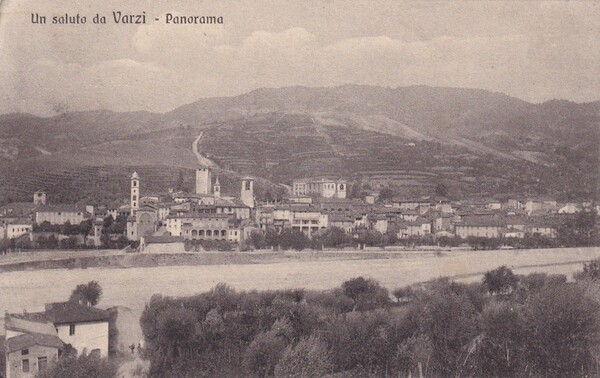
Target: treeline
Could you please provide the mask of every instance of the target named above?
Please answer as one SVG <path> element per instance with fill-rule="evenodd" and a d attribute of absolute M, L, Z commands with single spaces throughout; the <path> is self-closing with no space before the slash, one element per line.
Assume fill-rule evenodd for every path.
<path fill-rule="evenodd" d="M 0 239 L 0 252 L 40 249 L 42 250 L 55 249 L 92 249 L 98 247 L 86 243 L 87 237 L 93 236 L 93 224 L 91 219 L 82 221 L 80 224 L 71 224 L 67 222 L 63 224 L 51 224 L 47 221 L 37 224 L 33 223 L 33 237 L 26 235 L 12 239 Z M 127 216 L 121 215 L 114 219 L 110 215 L 103 219 L 102 233 L 100 237 L 100 248 L 111 249 L 121 249 L 132 244 L 125 235 L 127 219 Z"/>
<path fill-rule="evenodd" d="M 554 377 L 595 375 L 599 372 L 600 350 L 600 283 L 593 278 L 600 276 L 600 262 L 585 266 L 576 283 L 569 283 L 564 275 L 534 274 L 516 277 L 506 266 L 487 273 L 481 283 L 463 284 L 441 279 L 424 284 L 393 290 L 393 297 L 375 281 L 360 277 L 345 282 L 338 288 L 328 291 L 289 290 L 239 292 L 221 283 L 207 293 L 185 298 L 173 298 L 153 295 L 139 320 L 146 340 L 145 355 L 151 361 L 150 377 L 271 376 L 341 376 L 348 377 L 393 376 L 402 377 L 423 375 L 429 377 L 471 376 Z"/>
<path fill-rule="evenodd" d="M 467 246 L 480 250 L 490 250 L 497 249 L 503 246 L 510 246 L 516 248 L 546 248 L 591 245 L 600 245 L 600 243 L 592 244 L 566 242 L 561 238 L 552 238 L 545 236 L 536 235 L 517 238 L 454 237 L 436 237 L 432 234 L 421 236 L 414 236 L 400 239 L 393 233 L 381 233 L 375 230 L 360 229 L 350 234 L 337 227 L 332 227 L 309 237 L 301 231 L 287 228 L 279 232 L 273 229 L 265 231 L 253 231 L 246 242 L 249 247 L 257 249 L 272 248 L 287 250 L 300 250 L 307 249 L 320 250 L 324 248 L 343 248 L 347 247 L 358 248 L 366 246 L 371 247 L 377 247 L 400 246 L 409 248 L 417 246 L 429 246 L 436 245 L 442 247 L 450 247 Z"/>

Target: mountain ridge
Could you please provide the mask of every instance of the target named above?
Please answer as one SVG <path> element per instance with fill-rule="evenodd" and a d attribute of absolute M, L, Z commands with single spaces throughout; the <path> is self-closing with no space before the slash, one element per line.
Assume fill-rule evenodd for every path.
<path fill-rule="evenodd" d="M 306 87 L 260 88 L 238 96 L 204 98 L 164 113 L 147 112 L 82 111 L 46 117 L 16 113 L 0 116 L 0 173 L 17 170 L 41 170 L 46 166 L 109 166 L 134 167 L 141 164 L 189 169 L 197 163 L 191 151 L 192 141 L 204 130 L 203 149 L 226 169 L 266 177 L 276 182 L 287 182 L 297 176 L 341 173 L 349 177 L 356 171 L 389 171 L 391 176 L 414 165 L 422 170 L 435 169 L 437 180 L 453 180 L 450 174 L 441 174 L 445 166 L 454 166 L 450 171 L 460 178 L 456 185 L 469 190 L 470 177 L 486 176 L 485 161 L 507 168 L 494 173 L 497 190 L 517 190 L 520 184 L 534 190 L 552 180 L 552 169 L 564 176 L 554 190 L 568 190 L 568 181 L 584 186 L 586 193 L 596 192 L 600 114 L 600 101 L 577 103 L 566 100 L 552 100 L 537 105 L 502 93 L 482 89 L 417 86 L 395 88 L 363 85 L 345 85 L 336 87 Z M 460 170 L 461 164 L 473 171 L 467 174 Z M 19 187 L 19 182 L 11 182 L 10 187 Z M 405 182 L 428 185 L 432 182 Z M 296 158 L 305 165 L 293 164 Z"/>

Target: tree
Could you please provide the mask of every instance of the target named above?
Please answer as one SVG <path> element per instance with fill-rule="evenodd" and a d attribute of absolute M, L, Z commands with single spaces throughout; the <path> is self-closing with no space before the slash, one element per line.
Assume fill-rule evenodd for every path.
<path fill-rule="evenodd" d="M 485 273 L 483 279 L 483 283 L 491 294 L 505 294 L 509 293 L 517 287 L 518 279 L 511 270 L 505 266 L 502 266 L 494 270 Z"/>
<path fill-rule="evenodd" d="M 435 194 L 442 197 L 447 197 L 448 193 L 448 187 L 443 183 L 437 183 L 435 187 Z"/>
<path fill-rule="evenodd" d="M 102 358 L 97 355 L 92 353 L 88 354 L 84 352 L 78 357 L 70 353 L 64 353 L 56 364 L 52 364 L 45 370 L 38 373 L 37 378 L 76 377 L 113 378 L 117 372 L 117 366 L 105 358 Z"/>
<path fill-rule="evenodd" d="M 102 295 L 102 289 L 100 285 L 97 281 L 91 281 L 86 284 L 81 284 L 76 287 L 71 294 L 69 301 L 72 301 L 84 304 L 88 306 L 95 306 L 99 301 Z"/>
<path fill-rule="evenodd" d="M 246 371 L 252 374 L 256 374 L 262 377 L 273 375 L 274 370 L 286 347 L 286 344 L 284 338 L 277 335 L 276 331 L 271 330 L 271 331 L 261 333 L 256 336 L 246 351 L 243 358 L 243 365 Z"/>
<path fill-rule="evenodd" d="M 323 341 L 317 336 L 313 335 L 303 339 L 294 347 L 288 346 L 282 356 L 275 368 L 274 372 L 276 377 L 318 377 L 323 376 L 331 372 L 333 368 L 332 357 L 331 352 Z"/>
<path fill-rule="evenodd" d="M 431 342 L 432 353 L 429 367 L 439 372 L 436 376 L 462 376 L 467 374 L 460 374 L 465 360 L 468 354 L 464 347 L 470 343 L 477 334 L 477 327 L 478 313 L 467 292 L 463 291 L 464 287 L 443 281 L 438 281 L 430 291 L 423 294 L 417 301 L 413 301 L 414 308 L 419 309 L 416 321 L 420 330 Z"/>
<path fill-rule="evenodd" d="M 178 191 L 185 191 L 184 179 L 184 175 L 182 170 L 180 170 L 175 184 L 175 190 Z"/>
<path fill-rule="evenodd" d="M 485 309 L 482 315 L 481 324 L 483 338 L 479 338 L 473 358 L 476 376 L 516 376 L 526 365 L 524 345 L 526 331 L 520 306 L 505 302 L 491 302 Z"/>
<path fill-rule="evenodd" d="M 346 295 L 354 301 L 354 306 L 353 311 L 360 310 L 358 311 L 370 310 L 387 305 L 389 299 L 387 290 L 380 286 L 378 282 L 372 279 L 366 279 L 362 277 L 358 277 L 349 280 L 342 283 L 342 289 L 345 295 Z"/>
<path fill-rule="evenodd" d="M 583 271 L 579 272 L 574 275 L 574 278 L 579 281 L 584 279 L 597 280 L 600 276 L 600 259 L 590 261 L 589 263 L 584 263 Z"/>
<path fill-rule="evenodd" d="M 254 230 L 256 231 L 252 231 L 248 239 L 249 244 L 250 244 L 256 249 L 260 249 L 264 248 L 266 244 L 265 240 L 265 236 L 262 231 L 258 231 Z"/>
<path fill-rule="evenodd" d="M 600 331 L 597 317 L 600 305 L 586 296 L 585 289 L 575 284 L 562 284 L 558 285 L 546 285 L 539 291 L 530 295 L 524 307 L 525 351 L 527 351 L 528 364 L 535 375 L 552 377 L 567 376 L 584 376 L 596 366 L 591 354 L 591 347 L 597 344 Z"/>
<path fill-rule="evenodd" d="M 381 190 L 379 194 L 379 199 L 383 201 L 392 199 L 394 194 L 393 190 L 389 188 L 385 188 Z"/>
<path fill-rule="evenodd" d="M 590 246 L 597 242 L 596 226 L 597 220 L 597 215 L 596 211 L 581 211 L 578 213 L 570 216 L 566 216 L 562 223 L 557 227 L 557 238 L 562 244 L 572 246 Z"/>

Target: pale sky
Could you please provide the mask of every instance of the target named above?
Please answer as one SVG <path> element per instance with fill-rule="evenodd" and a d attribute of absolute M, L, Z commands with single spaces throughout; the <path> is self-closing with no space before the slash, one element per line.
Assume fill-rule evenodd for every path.
<path fill-rule="evenodd" d="M 215 0 L 195 1 L 161 0 L 135 1 L 3 0 L 0 4 L 0 113 L 22 112 L 49 116 L 64 111 L 107 109 L 117 111 L 147 110 L 165 112 L 204 97 L 238 95 L 260 87 L 307 86 L 334 86 L 346 84 L 368 84 L 392 87 L 419 85 L 480 88 L 505 93 L 534 103 L 556 98 L 583 102 L 600 100 L 600 1 L 508 1 L 504 2 L 466 1 L 425 2 L 324 0 L 270 1 Z M 165 25 L 163 15 L 167 13 L 223 17 L 224 25 Z M 67 14 L 88 16 L 86 25 L 37 25 L 31 23 L 31 12 L 50 17 Z M 112 10 L 127 13 L 146 13 L 146 25 L 117 25 L 112 20 Z M 97 13 L 107 16 L 107 25 L 94 25 L 91 18 Z"/>

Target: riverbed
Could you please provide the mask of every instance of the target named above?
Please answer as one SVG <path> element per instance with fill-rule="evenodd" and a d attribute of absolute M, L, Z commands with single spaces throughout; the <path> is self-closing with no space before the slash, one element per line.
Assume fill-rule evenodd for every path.
<path fill-rule="evenodd" d="M 438 256 L 425 256 L 421 255 L 362 260 L 295 261 L 259 264 L 141 267 L 121 269 L 101 268 L 43 270 L 0 273 L 0 312 L 42 311 L 45 303 L 67 300 L 75 285 L 93 280 L 99 281 L 103 289 L 103 295 L 98 307 L 125 306 L 131 308 L 136 315 L 141 314 L 145 304 L 154 293 L 170 296 L 186 296 L 206 291 L 223 281 L 238 290 L 300 288 L 323 290 L 336 287 L 349 278 L 360 276 L 373 278 L 389 289 L 425 281 L 436 277 L 449 276 L 462 281 L 479 280 L 484 272 L 502 265 L 510 267 L 517 273 L 544 272 L 566 274 L 570 279 L 574 272 L 582 269 L 583 262 L 600 257 L 600 248 L 566 248 L 558 249 L 445 252 Z"/>

